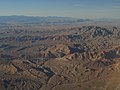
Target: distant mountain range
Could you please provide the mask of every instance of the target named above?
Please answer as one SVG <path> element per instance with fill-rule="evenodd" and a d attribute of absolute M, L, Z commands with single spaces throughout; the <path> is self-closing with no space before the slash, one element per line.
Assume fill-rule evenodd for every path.
<path fill-rule="evenodd" d="M 48 24 L 68 24 L 72 23 L 85 22 L 89 22 L 94 20 L 88 19 L 79 19 L 68 17 L 61 17 L 53 16 L 43 17 L 39 17 L 35 16 L 37 17 L 31 16 L 18 16 L 14 15 L 12 16 L 0 16 L 0 23 L 16 23 L 31 24 L 42 24 L 40 23 L 45 24 L 43 23 Z"/>
<path fill-rule="evenodd" d="M 69 17 L 65 17 L 51 16 L 44 17 L 34 16 L 26 16 L 22 15 L 18 16 L 19 15 L 14 15 L 12 16 L 0 16 L 0 24 L 43 24 L 47 25 L 45 24 L 50 25 L 57 25 L 72 24 L 81 23 L 88 22 L 103 23 L 120 23 L 120 19 L 108 19 L 110 18 L 106 19 L 108 18 L 93 19 L 82 19 Z"/>

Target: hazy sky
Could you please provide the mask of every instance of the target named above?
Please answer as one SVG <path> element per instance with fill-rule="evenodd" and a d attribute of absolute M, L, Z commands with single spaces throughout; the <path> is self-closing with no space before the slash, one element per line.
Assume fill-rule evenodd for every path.
<path fill-rule="evenodd" d="M 0 16 L 13 15 L 18 15 L 41 16 L 66 16 L 70 17 L 85 18 L 120 18 L 120 0 L 0 0 Z"/>

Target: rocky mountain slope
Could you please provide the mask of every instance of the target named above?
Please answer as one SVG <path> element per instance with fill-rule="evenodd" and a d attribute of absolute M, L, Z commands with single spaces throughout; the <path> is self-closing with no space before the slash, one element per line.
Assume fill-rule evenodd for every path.
<path fill-rule="evenodd" d="M 120 88 L 119 76 L 120 72 L 120 26 L 110 26 L 92 25 L 66 26 L 68 27 L 62 26 L 46 26 L 46 28 L 42 28 L 42 26 L 34 26 L 29 29 L 29 25 L 27 26 L 16 25 L 11 27 L 1 28 L 0 33 L 0 90 L 119 90 Z"/>

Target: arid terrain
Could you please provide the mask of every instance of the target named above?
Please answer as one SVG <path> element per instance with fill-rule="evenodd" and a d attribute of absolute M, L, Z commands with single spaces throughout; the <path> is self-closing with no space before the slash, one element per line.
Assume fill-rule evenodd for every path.
<path fill-rule="evenodd" d="M 120 90 L 120 32 L 120 26 L 118 22 L 117 23 L 92 21 L 93 20 L 81 20 L 83 19 L 77 20 L 75 19 L 55 17 L 55 18 L 51 17 L 45 18 L 35 18 L 20 16 L 22 17 L 12 16 L 8 18 L 4 17 L 0 17 L 0 75 L 0 90 Z"/>

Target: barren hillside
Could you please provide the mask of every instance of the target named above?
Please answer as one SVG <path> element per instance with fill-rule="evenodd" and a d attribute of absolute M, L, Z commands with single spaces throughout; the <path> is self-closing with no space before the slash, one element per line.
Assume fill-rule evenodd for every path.
<path fill-rule="evenodd" d="M 28 24 L 15 23 L 11 25 L 8 22 L 7 24 L 3 23 L 0 24 L 0 90 L 120 90 L 120 76 L 119 78 L 120 70 L 120 28 L 119 24 L 115 25 L 104 24 L 104 25 L 92 22 L 84 22 L 82 23 L 62 25 L 50 25 L 46 24 L 42 25 L 37 23 L 38 24 Z"/>

